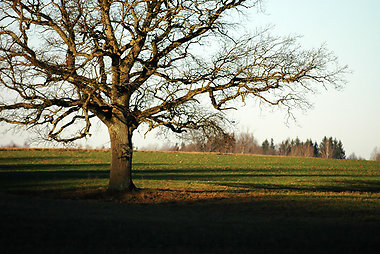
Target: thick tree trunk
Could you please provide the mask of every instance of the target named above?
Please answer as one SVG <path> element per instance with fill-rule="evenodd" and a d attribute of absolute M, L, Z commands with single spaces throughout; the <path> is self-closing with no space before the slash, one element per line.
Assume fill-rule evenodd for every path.
<path fill-rule="evenodd" d="M 123 123 L 119 122 L 108 126 L 111 144 L 111 166 L 110 170 L 109 191 L 132 191 L 136 189 L 135 185 L 133 184 L 132 177 L 132 157 L 133 153 L 132 136 L 133 131 L 129 128 Z"/>

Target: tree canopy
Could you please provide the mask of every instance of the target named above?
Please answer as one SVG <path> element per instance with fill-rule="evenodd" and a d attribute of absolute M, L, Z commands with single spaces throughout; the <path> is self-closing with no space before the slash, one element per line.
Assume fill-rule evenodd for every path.
<path fill-rule="evenodd" d="M 318 49 L 302 50 L 295 37 L 278 37 L 270 35 L 267 30 L 236 37 L 229 31 L 234 28 L 230 16 L 245 9 L 258 7 L 262 1 L 230 0 L 96 0 L 5 0 L 0 2 L 0 120 L 9 123 L 44 127 L 49 139 L 66 142 L 86 137 L 91 132 L 91 118 L 98 118 L 107 126 L 110 133 L 112 154 L 111 175 L 115 172 L 116 183 L 109 186 L 119 190 L 133 187 L 130 174 L 132 155 L 131 138 L 134 130 L 143 123 L 149 124 L 149 130 L 162 125 L 177 133 L 189 129 L 218 129 L 218 123 L 224 120 L 219 112 L 236 107 L 234 101 L 254 98 L 270 105 L 282 105 L 289 109 L 308 103 L 306 95 L 321 86 L 340 87 L 346 67 L 338 65 L 337 58 L 323 45 Z M 203 103 L 206 99 L 215 111 L 210 111 Z"/>

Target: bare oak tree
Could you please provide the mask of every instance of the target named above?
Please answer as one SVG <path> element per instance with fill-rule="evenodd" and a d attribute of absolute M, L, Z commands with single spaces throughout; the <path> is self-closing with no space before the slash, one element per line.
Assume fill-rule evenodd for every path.
<path fill-rule="evenodd" d="M 321 86 L 339 86 L 345 67 L 338 66 L 336 57 L 323 46 L 313 50 L 302 50 L 294 37 L 281 38 L 270 36 L 266 31 L 234 39 L 230 31 L 234 28 L 230 17 L 236 12 L 240 12 L 247 8 L 260 6 L 260 1 L 233 0 L 22 0 L 1 0 L 0 7 L 0 119 L 6 123 L 46 127 L 48 139 L 67 142 L 86 137 L 90 134 L 92 118 L 99 118 L 107 127 L 110 135 L 112 155 L 109 190 L 133 190 L 135 186 L 132 181 L 132 133 L 143 123 L 147 123 L 150 130 L 159 126 L 165 126 L 176 132 L 182 132 L 187 129 L 205 128 L 219 121 L 221 111 L 235 107 L 232 101 L 255 98 L 270 105 L 281 105 L 290 109 L 308 102 L 305 95 Z M 201 107 L 206 99 L 215 110 L 211 111 Z"/>

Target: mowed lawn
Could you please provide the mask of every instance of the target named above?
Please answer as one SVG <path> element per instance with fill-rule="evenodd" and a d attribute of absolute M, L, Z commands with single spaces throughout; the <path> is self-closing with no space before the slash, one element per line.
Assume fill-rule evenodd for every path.
<path fill-rule="evenodd" d="M 143 190 L 137 193 L 115 196 L 111 196 L 106 193 L 109 171 L 110 155 L 108 151 L 73 150 L 2 150 L 0 154 L 0 199 L 1 245 L 5 253 L 26 251 L 92 253 L 377 253 L 380 249 L 380 163 L 371 161 L 329 160 L 314 158 L 304 158 L 219 154 L 134 152 L 134 183 Z"/>

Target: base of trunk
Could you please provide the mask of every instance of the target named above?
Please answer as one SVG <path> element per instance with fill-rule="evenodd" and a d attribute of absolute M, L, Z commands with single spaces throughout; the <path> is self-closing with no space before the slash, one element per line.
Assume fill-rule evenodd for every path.
<path fill-rule="evenodd" d="M 113 185 L 115 184 L 110 183 L 108 188 L 108 192 L 134 192 L 139 190 L 134 184 L 132 181 L 131 183 L 127 184 L 119 184 Z"/>

